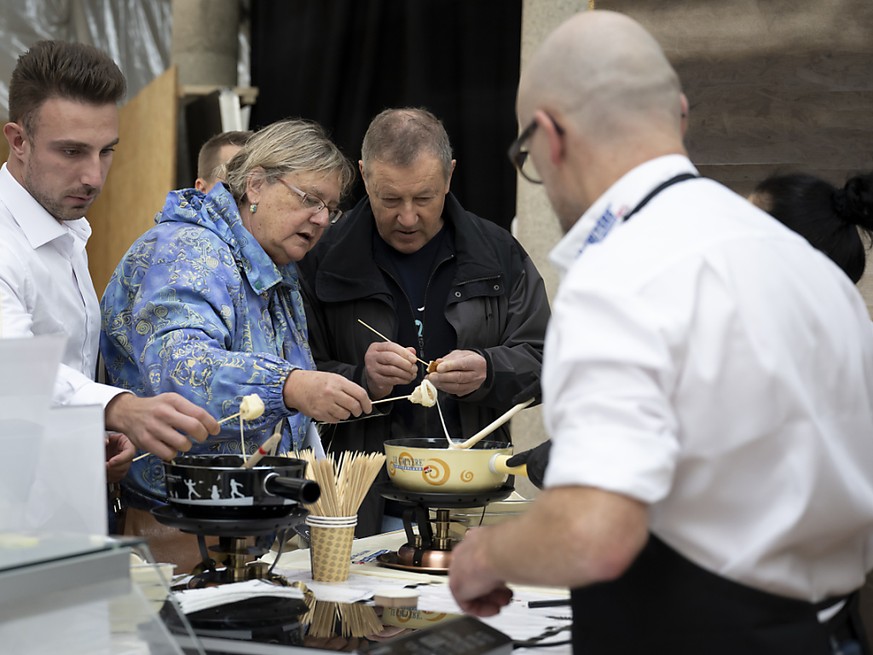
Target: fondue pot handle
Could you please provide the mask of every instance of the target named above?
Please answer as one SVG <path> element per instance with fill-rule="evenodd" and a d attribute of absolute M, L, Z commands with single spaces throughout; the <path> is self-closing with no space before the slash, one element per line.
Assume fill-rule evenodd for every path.
<path fill-rule="evenodd" d="M 317 482 L 303 478 L 287 477 L 281 477 L 276 473 L 272 473 L 264 478 L 264 488 L 267 492 L 292 500 L 308 504 L 313 503 L 318 500 L 321 494 L 320 488 Z"/>
<path fill-rule="evenodd" d="M 506 462 L 511 456 L 508 455 L 494 454 L 489 461 L 489 468 L 492 473 L 497 474 L 519 475 L 522 476 L 527 477 L 527 464 L 523 464 L 519 466 L 507 466 Z"/>

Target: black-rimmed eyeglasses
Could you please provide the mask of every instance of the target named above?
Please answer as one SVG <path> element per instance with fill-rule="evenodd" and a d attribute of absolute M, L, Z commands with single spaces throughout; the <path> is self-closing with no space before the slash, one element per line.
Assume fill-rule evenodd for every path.
<path fill-rule="evenodd" d="M 280 178 L 276 179 L 300 197 L 302 205 L 311 212 L 313 216 L 327 208 L 329 223 L 332 225 L 337 223 L 343 214 L 342 210 L 338 208 L 330 209 L 322 199 L 315 195 L 304 191 Z"/>
<path fill-rule="evenodd" d="M 534 184 L 542 184 L 542 179 L 536 169 L 529 155 L 529 151 L 525 148 L 524 143 L 530 139 L 537 127 L 538 124 L 534 118 L 525 128 L 511 145 L 508 150 L 507 154 L 514 167 L 526 180 Z M 552 121 L 558 134 L 563 135 L 564 131 L 558 123 L 549 117 Z"/>

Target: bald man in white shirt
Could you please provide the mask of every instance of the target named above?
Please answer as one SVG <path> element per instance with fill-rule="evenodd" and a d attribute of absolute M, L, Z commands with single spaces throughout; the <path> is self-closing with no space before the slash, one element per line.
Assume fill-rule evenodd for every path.
<path fill-rule="evenodd" d="M 657 653 L 676 655 L 820 655 L 867 652 L 855 607 L 857 593 L 873 563 L 873 348 L 866 305 L 844 273 L 800 237 L 723 186 L 700 177 L 682 146 L 683 99 L 678 78 L 655 39 L 630 18 L 614 12 L 590 11 L 573 16 L 548 37 L 522 73 L 516 106 L 522 132 L 509 152 L 525 179 L 543 184 L 565 235 L 550 256 L 562 275 L 546 339 L 543 378 L 544 421 L 553 445 L 542 492 L 522 517 L 491 527 L 471 530 L 452 554 L 448 581 L 462 609 L 481 616 L 493 615 L 511 600 L 510 582 L 570 587 L 574 651 L 585 655 Z"/>

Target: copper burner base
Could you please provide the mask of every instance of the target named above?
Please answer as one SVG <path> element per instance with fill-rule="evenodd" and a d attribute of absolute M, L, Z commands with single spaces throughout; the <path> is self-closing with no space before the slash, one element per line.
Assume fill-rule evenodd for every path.
<path fill-rule="evenodd" d="M 448 571 L 451 559 L 451 550 L 423 549 L 414 547 L 406 543 L 396 552 L 386 553 L 378 556 L 377 561 L 384 567 L 407 571 L 446 574 Z"/>

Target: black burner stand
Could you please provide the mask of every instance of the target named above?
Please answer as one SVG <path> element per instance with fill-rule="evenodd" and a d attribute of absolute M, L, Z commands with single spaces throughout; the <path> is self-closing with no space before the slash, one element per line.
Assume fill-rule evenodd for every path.
<path fill-rule="evenodd" d="M 466 493 L 418 492 L 401 489 L 390 482 L 378 485 L 379 494 L 387 499 L 396 501 L 403 506 L 403 523 L 409 545 L 421 551 L 433 550 L 447 550 L 445 542 L 447 535 L 440 534 L 435 538 L 431 524 L 429 513 L 429 509 L 445 510 L 454 509 L 482 507 L 491 502 L 502 500 L 509 496 L 515 488 L 511 485 L 504 485 L 495 489 Z M 420 543 L 416 543 L 416 536 L 412 528 L 412 522 L 418 524 Z"/>

